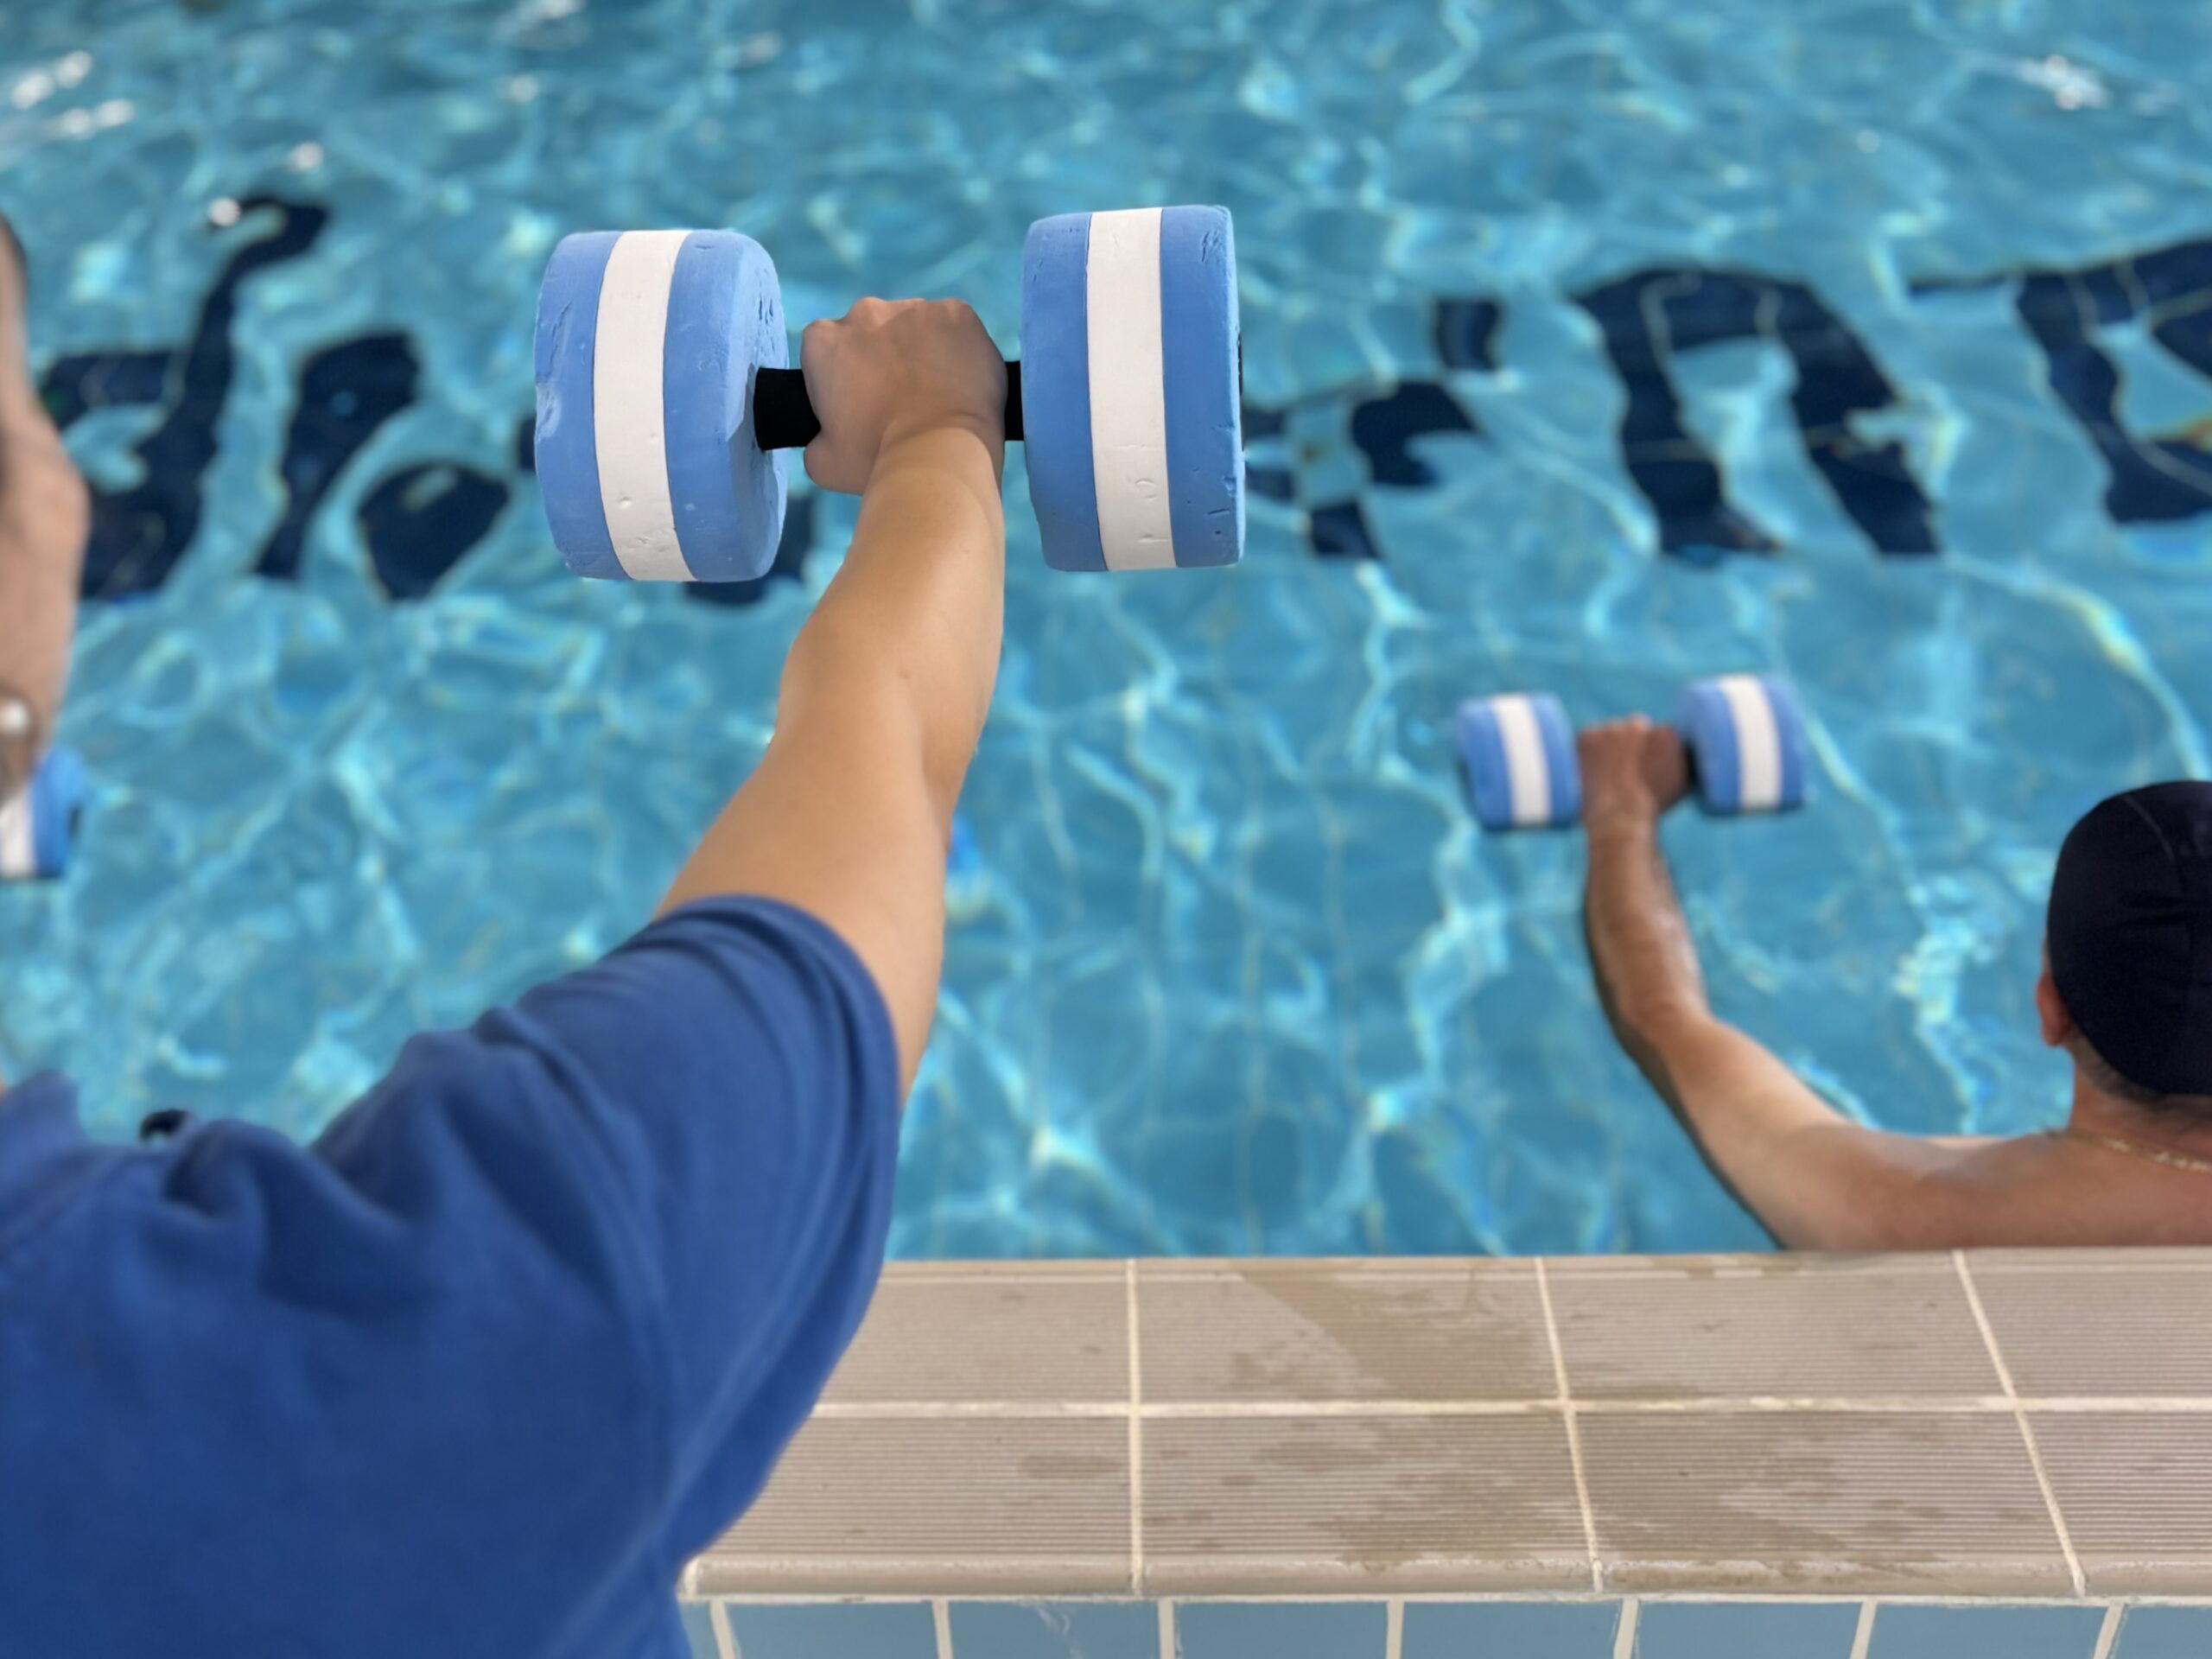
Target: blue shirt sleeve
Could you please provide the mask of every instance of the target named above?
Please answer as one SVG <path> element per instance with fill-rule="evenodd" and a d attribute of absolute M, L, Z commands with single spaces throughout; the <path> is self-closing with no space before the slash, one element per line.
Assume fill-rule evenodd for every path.
<path fill-rule="evenodd" d="M 899 1070 L 889 1017 L 864 967 L 828 928 L 787 906 L 735 898 L 696 904 L 657 921 L 599 964 L 540 988 L 465 1031 L 413 1039 L 386 1077 L 307 1149 L 255 1125 L 213 1121 L 153 1149 L 92 1147 L 62 1132 L 74 1097 L 49 1078 L 0 1102 L 0 1603 L 25 1651 L 305 1652 L 435 1659 L 495 1651 L 627 1659 L 666 1635 L 674 1572 L 753 1499 L 851 1337 L 880 1272 L 896 1154 Z"/>
<path fill-rule="evenodd" d="M 507 1233 L 555 1268 L 567 1263 L 597 1277 L 628 1306 L 666 1427 L 664 1551 L 673 1563 L 702 1548 L 753 1498 L 849 1341 L 879 1279 L 888 1228 L 899 1107 L 898 1054 L 886 1007 L 868 972 L 833 931 L 800 911 L 766 900 L 728 898 L 690 905 L 658 920 L 594 967 L 548 983 L 461 1033 L 416 1039 L 382 1084 L 331 1125 L 314 1150 L 363 1200 L 419 1225 L 426 1249 L 468 1253 L 483 1233 Z"/>

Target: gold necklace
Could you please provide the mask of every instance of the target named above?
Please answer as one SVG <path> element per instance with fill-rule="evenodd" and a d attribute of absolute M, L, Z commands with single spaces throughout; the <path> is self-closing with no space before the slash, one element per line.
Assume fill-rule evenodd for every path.
<path fill-rule="evenodd" d="M 2116 1153 L 2136 1157 L 2177 1169 L 2212 1174 L 2212 1160 L 2142 1145 L 2120 1138 L 2091 1133 L 2068 1127 L 2050 1131 L 2053 1135 L 2076 1139 Z"/>

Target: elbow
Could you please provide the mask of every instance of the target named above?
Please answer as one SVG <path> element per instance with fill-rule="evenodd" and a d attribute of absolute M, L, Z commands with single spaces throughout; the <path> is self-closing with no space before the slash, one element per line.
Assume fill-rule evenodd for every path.
<path fill-rule="evenodd" d="M 1908 1179 L 1875 1192 L 1841 1190 L 1835 1194 L 1836 1202 L 1775 1229 L 1782 1243 L 1789 1249 L 1810 1252 L 1853 1255 L 1937 1252 L 1959 1248 L 1968 1243 L 1947 1193 L 1938 1183 Z"/>

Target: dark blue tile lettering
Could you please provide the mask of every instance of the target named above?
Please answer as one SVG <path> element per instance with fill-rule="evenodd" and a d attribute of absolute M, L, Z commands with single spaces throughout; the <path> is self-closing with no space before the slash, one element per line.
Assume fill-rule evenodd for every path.
<path fill-rule="evenodd" d="M 1480 431 L 1473 420 L 1442 386 L 1427 383 L 1407 383 L 1382 397 L 1358 403 L 1351 417 L 1351 439 L 1368 458 L 1376 483 L 1401 487 L 1428 487 L 1439 481 L 1433 470 L 1412 454 L 1408 447 L 1412 439 L 1436 433 L 1462 432 L 1472 435 Z"/>
<path fill-rule="evenodd" d="M 164 406 L 162 423 L 135 448 L 143 474 L 138 485 L 122 492 L 92 491 L 92 523 L 81 588 L 87 598 L 124 598 L 160 588 L 196 533 L 203 509 L 204 478 L 215 454 L 215 430 L 235 372 L 231 334 L 240 286 L 252 273 L 303 254 L 321 235 L 328 214 L 319 207 L 256 196 L 240 202 L 247 220 L 263 232 L 233 255 L 204 302 L 190 343 L 175 353 L 96 353 L 60 359 L 43 377 L 48 406 L 74 420 L 91 409 L 129 402 Z"/>
<path fill-rule="evenodd" d="M 383 424 L 416 399 L 420 368 L 410 343 L 402 334 L 378 334 L 351 340 L 321 352 L 308 364 L 280 469 L 287 496 L 285 516 L 257 560 L 257 573 L 271 579 L 293 581 L 298 578 L 308 524 L 344 467 Z"/>
<path fill-rule="evenodd" d="M 1342 557 L 1374 560 L 1382 556 L 1368 530 L 1360 505 L 1355 500 L 1313 508 L 1309 513 L 1309 543 L 1317 555 L 1325 557 Z"/>
<path fill-rule="evenodd" d="M 1930 505 L 1910 473 L 1901 443 L 1865 443 L 1850 429 L 1853 416 L 1895 406 L 1896 394 L 1864 344 L 1804 284 L 1732 271 L 1656 268 L 1573 296 L 1598 324 L 1628 399 L 1619 433 L 1624 463 L 1659 519 L 1662 546 L 1671 554 L 1707 557 L 1730 551 L 1770 551 L 1776 544 L 1763 529 L 1728 503 L 1718 461 L 1687 429 L 1669 367 L 1674 354 L 1727 340 L 1771 339 L 1790 354 L 1796 374 L 1791 404 L 1805 451 L 1843 508 L 1880 551 L 1892 556 L 1936 552 Z"/>
<path fill-rule="evenodd" d="M 422 599 L 488 531 L 512 494 L 506 483 L 470 468 L 443 462 L 432 462 L 407 468 L 380 483 L 360 504 L 358 518 L 378 581 L 392 600 Z"/>

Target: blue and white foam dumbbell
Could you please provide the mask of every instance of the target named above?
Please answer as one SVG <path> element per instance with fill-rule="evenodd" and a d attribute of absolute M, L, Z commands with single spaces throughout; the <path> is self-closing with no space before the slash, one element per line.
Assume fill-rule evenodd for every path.
<path fill-rule="evenodd" d="M 1673 721 L 1688 752 L 1692 778 L 1706 810 L 1722 815 L 1776 812 L 1800 807 L 1807 794 L 1807 737 L 1802 710 L 1788 683 L 1774 677 L 1739 674 L 1697 682 L 1684 690 Z M 1581 789 L 1573 729 L 1559 699 L 1548 694 L 1516 694 L 1463 702 L 1455 718 L 1455 741 L 1478 820 L 1488 830 L 1568 826 L 1581 816 Z"/>
<path fill-rule="evenodd" d="M 48 751 L 28 785 L 0 804 L 0 882 L 52 879 L 65 874 L 72 856 L 86 790 L 81 762 L 72 750 L 58 747 Z"/>
<path fill-rule="evenodd" d="M 777 553 L 786 499 L 785 450 L 805 446 L 821 430 L 800 372 L 787 366 L 788 344 L 773 263 L 757 242 L 731 232 L 635 232 L 570 235 L 556 247 L 542 286 L 536 327 L 537 466 L 552 536 L 572 571 L 588 576 L 639 580 L 744 580 L 764 575 Z M 1183 207 L 1057 216 L 1033 225 L 1024 248 L 1020 361 L 1008 365 L 1007 437 L 1025 442 L 1046 563 L 1064 570 L 1125 570 L 1230 564 L 1242 556 L 1244 515 L 1236 275 L 1231 219 L 1221 207 Z"/>

